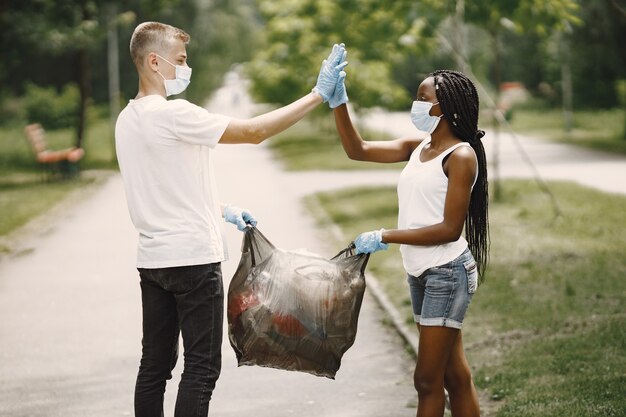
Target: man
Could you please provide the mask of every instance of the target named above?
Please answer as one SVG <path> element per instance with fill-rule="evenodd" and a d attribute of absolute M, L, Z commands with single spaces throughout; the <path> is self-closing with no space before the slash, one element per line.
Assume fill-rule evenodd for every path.
<path fill-rule="evenodd" d="M 178 392 L 175 416 L 207 416 L 209 402 L 220 372 L 223 311 L 223 292 L 221 264 L 227 257 L 219 216 L 243 230 L 247 224 L 255 225 L 256 221 L 250 213 L 234 206 L 220 204 L 211 163 L 211 150 L 218 144 L 259 143 L 293 125 L 318 105 L 333 98 L 332 106 L 348 97 L 332 98 L 346 61 L 344 45 L 335 45 L 327 60 L 323 62 L 317 82 L 311 93 L 284 107 L 248 120 L 240 120 L 210 113 L 184 100 L 166 100 L 167 96 L 181 93 L 189 85 L 192 70 L 187 65 L 186 45 L 191 38 L 184 31 L 162 23 L 148 22 L 138 25 L 131 38 L 130 51 L 139 76 L 138 94 L 119 115 L 115 132 L 117 153 L 131 218 L 139 234 L 137 265 L 142 293 L 143 325 L 142 354 L 135 390 L 135 413 L 137 417 L 162 416 L 165 386 L 177 361 L 179 333 L 183 336 L 184 368 Z"/>

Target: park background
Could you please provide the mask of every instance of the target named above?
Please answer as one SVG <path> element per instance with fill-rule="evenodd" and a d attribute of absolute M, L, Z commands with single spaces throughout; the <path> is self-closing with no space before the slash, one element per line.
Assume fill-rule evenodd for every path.
<path fill-rule="evenodd" d="M 502 132 L 580 146 L 615 155 L 626 152 L 626 2 L 618 0 L 579 1 L 573 0 L 464 1 L 188 0 L 97 1 L 39 0 L 35 1 L 2 1 L 0 8 L 0 248 L 6 262 L 16 250 L 16 242 L 32 222 L 80 189 L 97 186 L 117 169 L 111 131 L 117 113 L 136 93 L 137 77 L 128 55 L 128 43 L 135 24 L 149 20 L 163 21 L 185 29 L 193 38 L 187 49 L 194 74 L 185 98 L 202 105 L 233 74 L 244 79 L 254 100 L 269 107 L 288 103 L 311 90 L 322 58 L 334 42 L 345 42 L 349 52 L 347 87 L 353 109 L 363 121 L 374 111 L 407 112 L 422 78 L 436 68 L 453 68 L 468 72 L 481 88 L 481 125 L 492 135 Z M 495 403 L 498 416 L 625 416 L 623 389 L 626 378 L 624 300 L 626 296 L 624 243 L 624 197 L 563 182 L 546 182 L 536 175 L 531 181 L 491 179 L 492 260 L 486 280 L 474 304 L 465 335 L 477 385 Z M 308 196 L 308 203 L 321 228 L 339 226 L 344 240 L 376 227 L 393 227 L 397 210 L 393 187 L 363 188 Z M 355 170 L 381 168 L 347 160 L 341 150 L 328 109 L 320 108 L 301 124 L 268 144 L 287 170 Z M 27 123 L 42 123 L 51 148 L 82 147 L 86 152 L 79 177 L 43 177 L 22 131 Z M 405 285 L 396 249 L 374 256 L 370 268 L 404 319 L 410 321 Z M 386 139 L 385 133 L 368 130 L 368 138 Z M 493 165 L 498 155 L 487 155 Z"/>

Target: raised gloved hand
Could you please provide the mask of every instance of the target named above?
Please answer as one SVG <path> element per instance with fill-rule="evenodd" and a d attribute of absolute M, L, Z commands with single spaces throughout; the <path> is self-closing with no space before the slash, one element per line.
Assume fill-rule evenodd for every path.
<path fill-rule="evenodd" d="M 361 234 L 354 240 L 355 248 L 357 254 L 366 253 L 370 253 L 375 252 L 381 250 L 385 250 L 388 248 L 388 244 L 382 242 L 382 233 L 383 229 L 367 232 Z"/>
<path fill-rule="evenodd" d="M 327 102 L 333 94 L 339 77 L 339 73 L 344 69 L 347 64 L 345 60 L 347 53 L 344 44 L 335 44 L 330 54 L 327 59 L 323 61 L 318 76 L 316 84 L 312 91 L 317 92 L 323 98 L 323 102 Z"/>
<path fill-rule="evenodd" d="M 223 212 L 224 217 L 225 221 L 236 225 L 239 231 L 244 231 L 248 223 L 249 224 L 256 227 L 257 221 L 250 212 L 244 209 L 240 208 L 236 206 L 229 205 L 224 207 Z"/>
<path fill-rule="evenodd" d="M 329 100 L 329 108 L 333 109 L 339 106 L 348 102 L 349 101 L 345 84 L 345 80 L 346 74 L 344 71 L 340 71 L 333 95 L 331 97 Z"/>

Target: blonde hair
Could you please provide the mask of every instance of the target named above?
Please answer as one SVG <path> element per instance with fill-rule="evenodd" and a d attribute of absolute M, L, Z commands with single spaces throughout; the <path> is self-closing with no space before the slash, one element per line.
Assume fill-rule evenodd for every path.
<path fill-rule="evenodd" d="M 182 41 L 186 44 L 190 41 L 190 35 L 178 28 L 165 24 L 157 22 L 145 22 L 138 25 L 135 29 L 131 38 L 130 45 L 130 49 L 131 57 L 136 67 L 140 68 L 147 54 L 151 52 L 165 52 L 168 48 L 171 41 L 178 39 Z"/>

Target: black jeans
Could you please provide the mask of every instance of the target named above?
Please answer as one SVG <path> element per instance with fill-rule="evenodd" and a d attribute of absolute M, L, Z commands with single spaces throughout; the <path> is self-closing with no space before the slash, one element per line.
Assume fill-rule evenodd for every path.
<path fill-rule="evenodd" d="M 135 417 L 163 417 L 163 403 L 166 381 L 170 379 L 178 357 L 178 334 L 182 333 L 184 352 L 184 368 L 179 386 L 174 417 L 204 417 L 208 415 L 209 402 L 221 369 L 221 353 L 224 295 L 220 262 L 211 264 L 155 269 L 139 269 L 141 281 L 143 316 L 142 356 L 135 388 Z"/>

